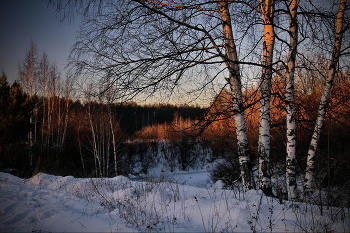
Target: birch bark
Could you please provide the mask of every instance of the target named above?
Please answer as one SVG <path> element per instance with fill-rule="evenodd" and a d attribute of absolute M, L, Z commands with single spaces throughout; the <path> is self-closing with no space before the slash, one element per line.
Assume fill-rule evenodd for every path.
<path fill-rule="evenodd" d="M 344 32 L 343 27 L 344 15 L 346 10 L 347 4 L 347 0 L 340 0 L 340 2 L 336 20 L 335 24 L 336 28 L 332 56 L 328 70 L 325 84 L 323 90 L 319 106 L 318 111 L 317 117 L 308 152 L 307 159 L 307 164 L 305 177 L 304 182 L 304 193 L 306 199 L 313 192 L 314 184 L 314 165 L 317 147 L 326 112 L 326 107 L 329 100 L 330 93 L 335 75 L 337 65 L 339 60 L 341 48 L 342 40 Z"/>
<path fill-rule="evenodd" d="M 270 127 L 271 123 L 270 116 L 270 103 L 271 87 L 272 71 L 273 55 L 275 36 L 273 21 L 274 13 L 274 7 L 275 3 L 274 0 L 260 0 L 261 12 L 264 24 L 264 33 L 263 52 L 262 65 L 263 65 L 261 78 L 260 95 L 260 105 L 259 128 L 259 139 L 258 143 L 259 163 L 259 188 L 267 195 L 272 195 L 271 181 L 270 176 L 269 168 L 270 158 Z"/>
<path fill-rule="evenodd" d="M 112 114 L 111 110 L 110 103 L 108 103 L 108 108 L 109 122 L 110 130 L 112 135 L 113 157 L 114 168 L 115 176 L 119 175 L 118 174 L 117 165 L 117 147 L 116 138 L 114 130 L 114 126 L 112 120 Z"/>
<path fill-rule="evenodd" d="M 100 151 L 98 147 L 98 136 L 95 130 L 95 127 L 93 123 L 91 105 L 93 104 L 90 98 L 91 93 L 92 89 L 92 84 L 89 88 L 88 93 L 89 96 L 88 97 L 87 113 L 91 129 L 92 143 L 93 150 L 92 151 L 94 156 L 95 172 L 96 177 L 102 177 L 101 162 L 101 156 Z"/>
<path fill-rule="evenodd" d="M 290 0 L 289 10 L 290 20 L 290 27 L 289 31 L 290 35 L 290 39 L 288 59 L 287 67 L 286 88 L 285 101 L 286 99 L 286 123 L 287 129 L 286 134 L 287 138 L 286 147 L 286 184 L 288 196 L 288 200 L 296 201 L 298 198 L 296 178 L 296 128 L 295 115 L 294 84 L 295 64 L 297 51 L 298 35 L 298 30 L 297 13 L 299 2 L 299 0 Z"/>
<path fill-rule="evenodd" d="M 255 184 L 251 164 L 246 125 L 243 109 L 241 83 L 240 69 L 238 63 L 238 57 L 236 48 L 234 40 L 230 14 L 227 1 L 218 1 L 218 6 L 222 21 L 224 34 L 224 47 L 226 52 L 225 57 L 226 61 L 225 62 L 228 68 L 229 72 L 229 76 L 228 81 L 230 85 L 232 96 L 233 109 L 235 113 L 234 118 L 236 128 L 237 140 L 238 153 L 241 173 L 243 185 L 245 191 L 252 189 L 255 189 Z"/>

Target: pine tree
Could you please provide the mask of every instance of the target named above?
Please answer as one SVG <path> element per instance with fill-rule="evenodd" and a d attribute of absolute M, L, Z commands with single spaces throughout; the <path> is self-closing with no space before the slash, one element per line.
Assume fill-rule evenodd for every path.
<path fill-rule="evenodd" d="M 0 145 L 0 155 L 3 159 L 5 146 L 11 143 L 17 143 L 25 140 L 31 128 L 30 119 L 30 115 L 33 109 L 34 105 L 35 97 L 31 97 L 23 92 L 23 87 L 16 81 L 10 86 L 4 73 L 0 78 Z"/>

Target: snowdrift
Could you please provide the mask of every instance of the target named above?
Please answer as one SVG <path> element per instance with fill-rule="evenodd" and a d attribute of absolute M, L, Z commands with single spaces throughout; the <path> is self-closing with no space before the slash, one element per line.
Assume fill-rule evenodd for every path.
<path fill-rule="evenodd" d="M 186 172 L 165 172 L 157 177 L 147 177 L 143 181 L 133 180 L 123 176 L 111 178 L 75 178 L 71 176 L 63 177 L 40 173 L 29 179 L 22 179 L 6 173 L 0 173 L 0 231 L 13 232 L 142 232 L 287 232 L 346 232 L 350 227 L 350 214 L 349 209 L 335 208 L 324 209 L 321 216 L 320 206 L 302 203 L 281 202 L 277 199 L 265 196 L 262 192 L 253 190 L 245 193 L 235 190 L 224 190 L 220 182 L 213 184 L 209 182 L 207 170 Z"/>

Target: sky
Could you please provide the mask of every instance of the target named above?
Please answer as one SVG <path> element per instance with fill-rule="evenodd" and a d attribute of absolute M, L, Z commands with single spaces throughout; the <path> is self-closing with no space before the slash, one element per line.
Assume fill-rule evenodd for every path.
<path fill-rule="evenodd" d="M 39 56 L 45 52 L 48 56 L 49 60 L 57 65 L 62 75 L 66 72 L 64 69 L 67 64 L 67 59 L 71 48 L 75 41 L 80 22 L 79 17 L 75 18 L 74 22 L 66 21 L 61 22 L 60 18 L 55 14 L 55 10 L 53 6 L 48 6 L 46 0 L 0 0 L 0 30 L 1 34 L 0 39 L 0 71 L 5 73 L 10 83 L 19 79 L 18 74 L 18 64 L 24 59 L 25 55 L 29 48 L 31 41 L 35 43 L 37 47 Z"/>

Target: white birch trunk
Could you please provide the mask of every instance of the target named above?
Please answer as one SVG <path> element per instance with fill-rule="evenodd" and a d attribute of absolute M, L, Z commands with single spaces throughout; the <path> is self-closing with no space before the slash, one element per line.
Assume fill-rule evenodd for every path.
<path fill-rule="evenodd" d="M 45 134 L 46 120 L 45 122 L 46 116 L 46 104 L 47 100 L 46 100 L 45 96 L 42 96 L 42 108 L 43 108 L 42 112 L 42 116 L 41 133 L 41 155 L 43 154 L 45 138 L 44 136 Z"/>
<path fill-rule="evenodd" d="M 50 143 L 51 127 L 51 120 L 52 104 L 52 97 L 50 96 L 48 97 L 47 114 L 47 125 L 46 142 L 47 146 L 50 147 Z"/>
<path fill-rule="evenodd" d="M 264 26 L 264 33 L 263 52 L 262 71 L 260 91 L 260 105 L 259 128 L 259 139 L 258 143 L 259 163 L 259 188 L 267 195 L 272 195 L 271 181 L 270 176 L 269 168 L 270 158 L 270 127 L 271 123 L 270 118 L 270 103 L 271 87 L 272 71 L 273 55 L 275 35 L 273 22 L 274 12 L 274 0 L 260 0 L 261 12 L 263 18 Z"/>
<path fill-rule="evenodd" d="M 70 112 L 69 113 L 70 105 L 70 100 L 71 84 L 67 77 L 66 83 L 66 87 L 65 85 L 66 92 L 65 96 L 66 100 L 65 107 L 65 116 L 64 129 L 60 148 L 63 149 L 63 145 L 65 142 L 67 133 L 67 129 L 68 123 Z"/>
<path fill-rule="evenodd" d="M 100 140 L 99 139 L 100 148 L 101 154 L 100 152 L 101 158 L 101 164 L 102 176 L 105 176 L 106 172 L 105 170 L 106 158 L 106 143 L 105 136 L 107 132 L 105 132 L 105 122 L 100 117 L 100 126 L 99 130 Z M 102 113 L 101 115 L 103 116 Z"/>
<path fill-rule="evenodd" d="M 42 114 L 41 119 L 42 117 L 41 128 L 41 155 L 43 155 L 46 141 L 45 134 L 47 127 L 46 123 L 47 115 L 47 108 L 49 103 L 48 100 L 48 84 L 49 66 L 49 62 L 46 54 L 44 53 L 40 62 L 40 75 L 39 79 L 41 87 L 42 109 Z"/>
<path fill-rule="evenodd" d="M 27 93 L 31 96 L 36 93 L 37 71 L 37 50 L 36 45 L 32 42 L 31 41 L 30 48 L 26 54 L 26 58 L 19 65 L 19 70 L 20 80 L 23 87 Z M 29 152 L 29 164 L 30 168 L 33 168 L 33 130 L 31 129 L 28 134 Z M 31 114 L 30 119 L 30 124 L 36 123 L 33 118 L 33 114 Z"/>
<path fill-rule="evenodd" d="M 114 127 L 112 121 L 112 115 L 111 111 L 110 104 L 108 104 L 109 123 L 110 128 L 112 136 L 113 153 L 114 165 L 115 176 L 117 176 L 118 175 L 117 170 L 117 156 L 116 139 L 114 129 Z"/>
<path fill-rule="evenodd" d="M 61 139 L 62 133 L 62 118 L 61 101 L 60 94 L 57 94 L 57 101 L 56 105 L 58 105 L 57 121 L 56 126 L 57 130 L 56 139 L 56 146 L 55 144 L 56 150 L 55 149 L 56 159 L 56 165 L 59 166 L 60 158 L 60 150 L 59 145 L 61 144 L 60 142 L 62 138 Z"/>
<path fill-rule="evenodd" d="M 85 164 L 82 152 L 82 146 L 81 146 L 82 144 L 80 140 L 80 134 L 81 122 L 79 119 L 78 123 L 77 132 L 78 145 L 80 157 L 82 165 L 83 170 L 83 174 L 86 176 Z"/>
<path fill-rule="evenodd" d="M 109 164 L 110 150 L 111 134 L 109 130 L 109 126 L 107 122 L 105 126 L 106 128 L 107 133 L 108 131 L 107 136 L 106 151 L 107 149 L 106 156 L 106 163 L 105 165 L 106 169 L 105 167 L 106 172 L 105 176 L 108 177 L 109 175 Z"/>
<path fill-rule="evenodd" d="M 347 0 L 340 0 L 340 3 L 336 21 L 336 25 L 335 40 L 333 48 L 332 56 L 327 75 L 318 110 L 317 118 L 312 136 L 312 139 L 309 148 L 307 158 L 307 164 L 305 177 L 304 182 L 304 193 L 306 198 L 313 192 L 314 180 L 314 165 L 317 147 L 320 136 L 321 130 L 324 120 L 326 111 L 326 107 L 329 100 L 329 97 L 333 83 L 334 78 L 336 71 L 336 67 L 338 63 L 340 54 L 342 40 L 344 32 L 343 27 L 343 23 L 345 11 L 346 10 Z"/>
<path fill-rule="evenodd" d="M 94 125 L 92 120 L 91 111 L 91 106 L 90 108 L 91 103 L 89 100 L 90 103 L 88 103 L 88 115 L 91 129 L 92 137 L 92 142 L 93 150 L 95 165 L 95 172 L 97 177 L 102 177 L 101 170 L 101 164 L 99 152 L 97 144 L 97 140 L 98 140 L 97 136 L 95 132 Z"/>
<path fill-rule="evenodd" d="M 297 186 L 296 179 L 296 131 L 295 112 L 294 89 L 294 81 L 295 65 L 297 49 L 298 37 L 298 31 L 297 12 L 298 8 L 299 0 L 290 0 L 289 10 L 290 18 L 290 40 L 287 69 L 286 86 L 286 92 L 285 96 L 286 104 L 286 125 L 287 129 L 286 134 L 287 138 L 286 147 L 286 184 L 288 196 L 288 200 L 294 201 L 298 200 Z"/>
<path fill-rule="evenodd" d="M 226 1 L 218 1 L 218 5 L 223 25 L 225 49 L 226 55 L 224 59 L 228 68 L 229 72 L 229 76 L 228 81 L 230 85 L 232 95 L 234 115 L 235 127 L 236 125 L 237 143 L 239 160 L 243 185 L 245 191 L 252 189 L 255 189 L 255 184 L 251 166 L 249 146 L 248 145 L 248 140 L 246 128 L 246 123 L 243 110 L 242 96 L 240 71 L 238 63 L 238 57 L 234 40 L 232 27 L 228 4 Z"/>
<path fill-rule="evenodd" d="M 65 105 L 65 111 L 64 120 L 63 131 L 60 144 L 59 146 L 60 148 L 60 154 L 62 153 L 65 141 L 66 140 L 67 130 L 69 115 L 69 95 L 67 95 Z"/>

